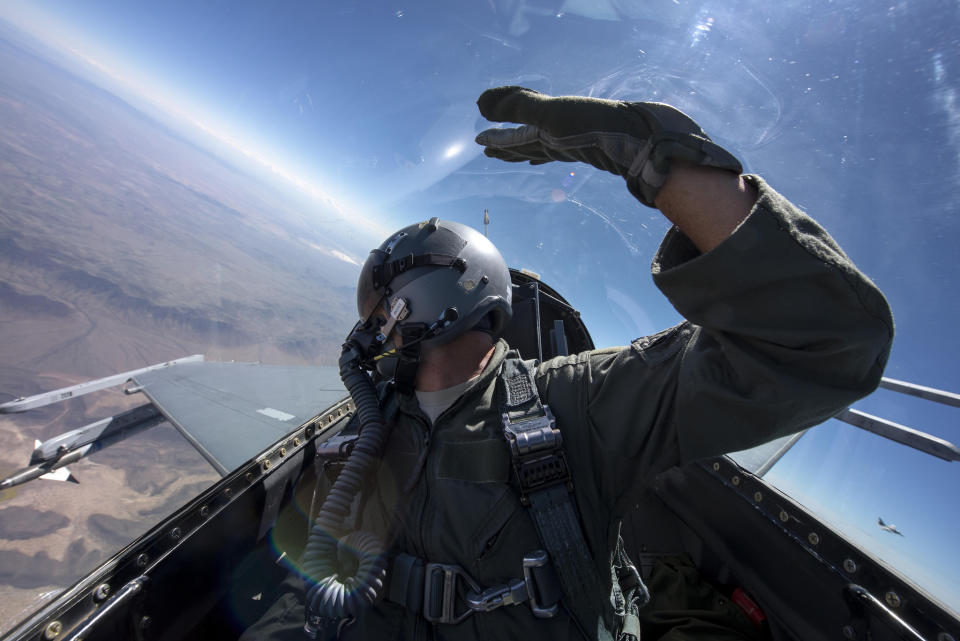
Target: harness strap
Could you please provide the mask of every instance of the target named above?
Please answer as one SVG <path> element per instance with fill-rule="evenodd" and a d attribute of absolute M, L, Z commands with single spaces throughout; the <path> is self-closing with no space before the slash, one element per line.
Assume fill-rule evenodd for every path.
<path fill-rule="evenodd" d="M 502 418 L 505 436 L 510 446 L 514 469 L 520 486 L 521 500 L 529 508 L 542 543 L 547 550 L 559 577 L 564 593 L 564 602 L 584 634 L 589 638 L 611 641 L 616 630 L 609 630 L 613 621 L 606 620 L 605 611 L 595 601 L 605 590 L 586 543 L 572 494 L 572 485 L 565 455 L 562 449 L 562 437 L 549 407 L 542 404 L 537 391 L 532 361 L 522 361 L 514 351 L 504 361 L 501 373 L 506 397 Z"/>
<path fill-rule="evenodd" d="M 421 612 L 423 608 L 424 584 L 424 568 L 425 564 L 423 560 L 408 554 L 399 554 L 393 560 L 387 574 L 389 586 L 386 596 L 389 601 L 399 604 L 415 612 Z"/>

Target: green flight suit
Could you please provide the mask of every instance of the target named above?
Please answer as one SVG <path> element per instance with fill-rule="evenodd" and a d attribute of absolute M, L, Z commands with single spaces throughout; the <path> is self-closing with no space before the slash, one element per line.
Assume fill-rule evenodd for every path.
<path fill-rule="evenodd" d="M 757 177 L 748 177 L 760 195 L 748 219 L 724 242 L 703 256 L 677 228 L 668 233 L 653 262 L 654 281 L 688 322 L 623 347 L 597 350 L 551 360 L 539 366 L 536 379 L 541 399 L 552 409 L 561 432 L 588 547 L 609 595 L 610 561 L 620 518 L 658 473 L 674 465 L 755 445 L 818 423 L 875 389 L 885 364 L 893 335 L 893 320 L 883 295 L 851 262 L 824 230 Z M 542 546 L 532 520 L 511 481 L 510 455 L 502 433 L 500 410 L 504 397 L 496 376 L 509 347 L 500 340 L 489 363 L 475 383 L 431 426 L 413 397 L 400 397 L 386 455 L 365 500 L 362 529 L 389 533 L 391 547 L 426 560 L 459 565 L 485 588 L 521 577 L 522 557 Z M 399 605 L 383 601 L 343 631 L 344 639 L 580 639 L 584 636 L 564 609 L 553 619 L 535 619 L 526 603 L 474 614 L 458 625 L 433 624 Z"/>

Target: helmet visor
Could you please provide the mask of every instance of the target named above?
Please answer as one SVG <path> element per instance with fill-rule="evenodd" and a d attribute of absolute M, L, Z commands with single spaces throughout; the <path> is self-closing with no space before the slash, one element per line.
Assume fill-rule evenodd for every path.
<path fill-rule="evenodd" d="M 357 288 L 357 301 L 358 311 L 361 321 L 367 321 L 379 307 L 385 292 L 385 287 L 374 288 L 374 268 L 382 265 L 388 259 L 388 254 L 379 249 L 373 249 L 362 267 Z"/>

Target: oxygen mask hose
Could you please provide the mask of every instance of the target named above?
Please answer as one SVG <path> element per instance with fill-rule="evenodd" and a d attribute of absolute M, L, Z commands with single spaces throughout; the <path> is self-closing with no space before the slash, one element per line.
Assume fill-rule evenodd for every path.
<path fill-rule="evenodd" d="M 388 434 L 373 382 L 361 367 L 362 349 L 351 335 L 344 347 L 339 363 L 341 379 L 353 400 L 360 423 L 360 433 L 342 471 L 335 480 L 311 529 L 303 558 L 303 569 L 311 583 L 315 577 L 324 577 L 308 589 L 306 596 L 307 633 L 316 639 L 317 629 L 324 620 L 331 622 L 357 616 L 364 607 L 373 603 L 383 586 L 386 572 L 383 544 L 375 535 L 367 532 L 353 532 L 345 537 L 346 521 L 355 496 L 360 492 L 369 471 L 373 469 L 385 446 Z M 344 577 L 343 566 L 337 559 L 351 556 L 355 566 L 351 576 Z"/>

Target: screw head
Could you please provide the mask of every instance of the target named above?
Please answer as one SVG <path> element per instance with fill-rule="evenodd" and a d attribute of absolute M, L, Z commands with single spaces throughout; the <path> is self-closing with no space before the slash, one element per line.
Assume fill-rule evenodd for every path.
<path fill-rule="evenodd" d="M 57 621 L 51 621 L 45 628 L 43 634 L 44 638 L 49 641 L 52 641 L 58 637 L 61 633 L 63 628 L 61 622 Z"/>
<path fill-rule="evenodd" d="M 300 439 L 295 437 L 293 440 L 293 444 L 295 447 L 300 445 Z"/>
<path fill-rule="evenodd" d="M 844 560 L 843 565 L 844 570 L 849 574 L 853 574 L 857 572 L 858 567 L 855 561 L 849 558 Z"/>
<path fill-rule="evenodd" d="M 781 510 L 779 513 L 778 517 L 781 522 L 786 523 L 789 521 L 789 515 L 785 510 Z"/>
<path fill-rule="evenodd" d="M 736 475 L 732 477 L 731 481 L 733 485 L 738 486 L 740 483 L 740 477 Z"/>
<path fill-rule="evenodd" d="M 815 546 L 819 544 L 820 538 L 818 534 L 814 532 L 808 533 L 808 540 L 811 545 Z"/>
<path fill-rule="evenodd" d="M 148 616 L 143 616 L 139 622 L 139 626 L 141 630 L 147 629 L 152 623 L 152 619 Z"/>
<path fill-rule="evenodd" d="M 885 600 L 887 604 L 893 609 L 899 608 L 902 602 L 898 594 L 894 590 L 889 590 L 885 595 Z"/>
<path fill-rule="evenodd" d="M 229 499 L 232 495 L 233 491 L 232 488 L 227 487 L 224 491 L 224 496 Z"/>
<path fill-rule="evenodd" d="M 109 596 L 110 592 L 110 586 L 106 583 L 102 583 L 95 588 L 93 595 L 95 601 L 103 601 Z"/>
<path fill-rule="evenodd" d="M 716 472 L 718 472 L 720 469 L 720 463 L 718 462 L 714 462 L 712 466 L 712 469 Z"/>
<path fill-rule="evenodd" d="M 287 452 L 286 448 L 285 447 L 281 447 L 279 453 L 280 451 L 280 456 L 282 457 L 286 456 Z"/>
<path fill-rule="evenodd" d="M 174 527 L 170 532 L 170 537 L 175 540 L 179 540 L 182 536 L 182 532 L 181 528 L 177 527 Z"/>
<path fill-rule="evenodd" d="M 206 518 L 210 515 L 210 510 L 209 506 L 205 505 L 203 506 L 202 506 L 199 513 L 202 518 Z"/>
<path fill-rule="evenodd" d="M 758 491 L 754 493 L 753 497 L 756 503 L 757 502 L 761 502 L 763 498 L 762 493 Z"/>
<path fill-rule="evenodd" d="M 842 629 L 843 636 L 847 639 L 853 641 L 856 637 L 856 631 L 854 627 L 850 625 L 845 625 Z"/>
<path fill-rule="evenodd" d="M 137 558 L 136 563 L 141 568 L 146 567 L 149 561 L 148 555 L 142 552 Z"/>
<path fill-rule="evenodd" d="M 265 459 L 262 463 L 262 467 L 264 471 L 265 471 L 269 470 L 271 466 L 271 462 L 269 459 Z"/>

